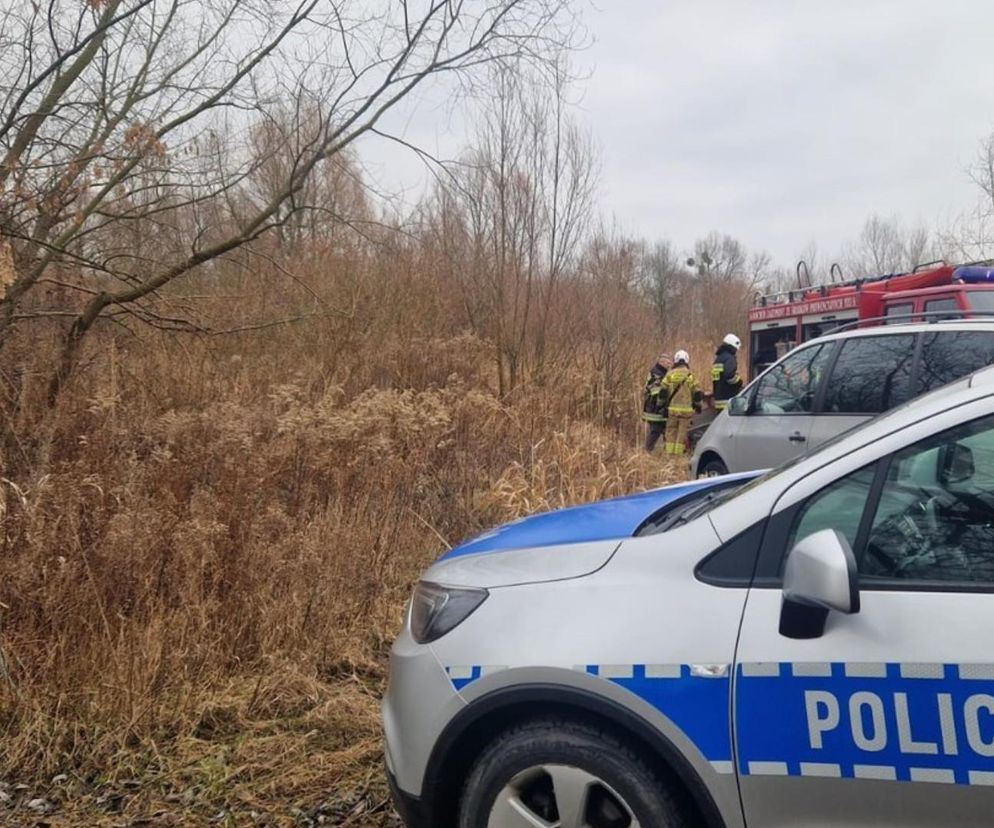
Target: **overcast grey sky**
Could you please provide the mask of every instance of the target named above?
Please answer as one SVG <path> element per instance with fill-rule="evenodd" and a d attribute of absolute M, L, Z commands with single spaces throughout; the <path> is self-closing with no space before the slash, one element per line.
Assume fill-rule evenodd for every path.
<path fill-rule="evenodd" d="M 976 191 L 964 170 L 976 154 L 979 141 L 994 128 L 994 2 L 990 0 L 656 0 L 599 0 L 600 8 L 585 15 L 595 44 L 576 59 L 580 68 L 591 75 L 584 85 L 579 115 L 593 132 L 603 157 L 601 211 L 629 231 L 651 239 L 667 237 L 683 249 L 711 229 L 731 233 L 753 249 L 768 249 L 780 263 L 790 264 L 811 241 L 828 256 L 855 235 L 868 214 L 897 215 L 908 223 L 942 224 L 974 204 Z M 408 135 L 447 156 L 464 141 L 461 118 L 449 117 L 441 106 L 424 106 L 405 123 Z M 369 156 L 389 184 L 402 183 L 414 193 L 424 175 L 413 164 L 380 147 Z"/>

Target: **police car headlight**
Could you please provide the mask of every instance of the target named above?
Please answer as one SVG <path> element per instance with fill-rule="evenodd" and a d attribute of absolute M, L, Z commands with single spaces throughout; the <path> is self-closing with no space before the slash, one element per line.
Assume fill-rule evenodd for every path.
<path fill-rule="evenodd" d="M 449 587 L 421 580 L 416 587 L 411 601 L 410 618 L 411 631 L 414 638 L 420 645 L 432 642 L 449 632 L 462 622 L 479 607 L 488 596 L 487 590 Z"/>

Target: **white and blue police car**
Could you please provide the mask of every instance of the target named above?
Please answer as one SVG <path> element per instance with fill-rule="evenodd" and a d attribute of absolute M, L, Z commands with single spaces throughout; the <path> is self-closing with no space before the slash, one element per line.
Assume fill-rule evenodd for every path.
<path fill-rule="evenodd" d="M 404 628 L 393 646 L 389 688 L 383 705 L 388 773 L 398 809 L 411 828 L 614 828 L 688 826 L 929 826 L 994 825 L 994 369 L 988 369 L 904 405 L 763 476 L 720 477 L 533 517 L 495 530 L 451 551 L 430 568 L 416 588 Z"/>

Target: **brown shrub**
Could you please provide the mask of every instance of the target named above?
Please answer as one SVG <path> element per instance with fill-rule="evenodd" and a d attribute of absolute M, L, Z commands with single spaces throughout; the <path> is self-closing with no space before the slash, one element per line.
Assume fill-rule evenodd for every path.
<path fill-rule="evenodd" d="M 46 427 L 41 412 L 5 405 L 6 422 L 18 425 L 0 490 L 0 717 L 0 775 L 35 780 L 64 771 L 92 786 L 139 774 L 159 793 L 135 795 L 133 811 L 178 788 L 196 787 L 212 804 L 266 809 L 265 803 L 320 796 L 329 786 L 371 784 L 381 791 L 376 697 L 383 684 L 386 652 L 414 579 L 442 549 L 488 526 L 535 511 L 663 484 L 680 477 L 684 469 L 639 453 L 635 412 L 607 426 L 577 417 L 583 412 L 584 375 L 574 367 L 555 384 L 522 388 L 507 402 L 493 396 L 485 344 L 465 334 L 367 351 L 346 370 L 333 370 L 293 335 L 272 342 L 271 359 L 242 359 L 237 341 L 159 339 L 140 350 L 98 338 L 94 360 L 75 382 Z M 18 370 L 28 378 L 43 355 L 25 348 Z M 632 409 L 644 366 L 633 367 L 628 407 Z M 67 819 L 87 822 L 84 805 L 65 804 Z M 223 747 L 226 771 L 206 759 Z"/>

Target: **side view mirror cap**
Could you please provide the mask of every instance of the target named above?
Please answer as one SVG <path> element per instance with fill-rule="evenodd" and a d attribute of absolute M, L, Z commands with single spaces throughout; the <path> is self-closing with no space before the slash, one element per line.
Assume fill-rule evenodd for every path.
<path fill-rule="evenodd" d="M 786 561 L 783 585 L 783 604 L 780 623 L 780 633 L 793 638 L 818 638 L 823 632 L 828 613 L 831 609 L 844 614 L 858 614 L 860 607 L 857 566 L 853 552 L 845 536 L 835 529 L 825 529 L 807 536 L 796 543 L 789 553 Z"/>
<path fill-rule="evenodd" d="M 739 416 L 747 414 L 749 404 L 747 396 L 743 395 L 739 395 L 731 398 L 728 405 L 728 411 L 730 416 Z"/>

